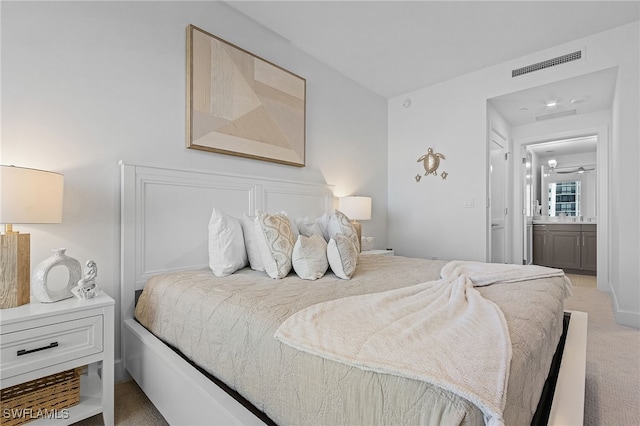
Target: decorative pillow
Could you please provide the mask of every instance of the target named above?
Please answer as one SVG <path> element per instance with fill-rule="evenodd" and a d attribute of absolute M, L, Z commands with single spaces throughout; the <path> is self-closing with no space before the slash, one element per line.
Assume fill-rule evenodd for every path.
<path fill-rule="evenodd" d="M 298 228 L 297 223 L 296 225 L 295 219 L 289 217 L 287 213 L 284 211 L 280 211 L 279 214 L 281 214 L 287 217 L 288 218 L 293 237 L 294 241 L 295 242 L 300 234 Z"/>
<path fill-rule="evenodd" d="M 329 225 L 330 215 L 326 214 L 326 213 L 316 219 L 316 223 L 324 239 L 328 242 L 330 238 L 329 228 L 328 223 Z"/>
<path fill-rule="evenodd" d="M 315 280 L 322 277 L 326 272 L 329 266 L 327 256 L 327 243 L 319 233 L 315 233 L 308 237 L 300 234 L 293 248 L 292 259 L 293 268 L 299 277 L 306 280 Z"/>
<path fill-rule="evenodd" d="M 256 236 L 255 220 L 255 216 L 250 216 L 246 214 L 243 214 L 242 221 L 242 225 L 244 237 L 244 241 L 248 258 L 248 261 L 251 269 L 258 271 L 264 271 L 265 269 L 261 258 Z"/>
<path fill-rule="evenodd" d="M 302 235 L 306 237 L 310 237 L 316 233 L 323 237 L 321 230 L 315 219 L 312 219 L 307 216 L 303 218 L 296 218 L 295 223 L 300 235 Z"/>
<path fill-rule="evenodd" d="M 342 234 L 349 238 L 352 242 L 356 248 L 359 253 L 360 249 L 360 242 L 356 231 L 354 227 L 347 216 L 343 213 L 337 210 L 329 217 L 328 227 L 329 235 L 332 237 L 337 234 Z"/>
<path fill-rule="evenodd" d="M 242 226 L 240 220 L 228 215 L 214 207 L 209 222 L 209 265 L 214 275 L 221 277 L 228 276 L 247 265 L 247 256 L 243 234 Z"/>
<path fill-rule="evenodd" d="M 328 262 L 334 274 L 340 278 L 346 279 L 350 279 L 355 271 L 358 258 L 358 252 L 350 238 L 342 234 L 336 234 L 330 238 L 327 247 L 327 254 Z"/>
<path fill-rule="evenodd" d="M 292 263 L 291 259 L 293 250 L 294 243 L 295 243 L 288 218 L 281 214 L 270 215 L 262 212 L 258 212 L 255 221 L 255 228 L 256 238 L 262 262 L 267 273 L 271 278 L 278 279 L 284 278 L 292 269 Z"/>

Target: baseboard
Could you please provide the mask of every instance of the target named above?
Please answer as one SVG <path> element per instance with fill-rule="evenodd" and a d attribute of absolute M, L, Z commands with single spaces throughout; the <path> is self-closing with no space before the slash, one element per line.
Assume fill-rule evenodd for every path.
<path fill-rule="evenodd" d="M 640 313 L 626 310 L 622 310 L 619 305 L 614 286 L 610 286 L 611 303 L 615 321 L 618 324 L 635 328 L 640 330 Z"/>

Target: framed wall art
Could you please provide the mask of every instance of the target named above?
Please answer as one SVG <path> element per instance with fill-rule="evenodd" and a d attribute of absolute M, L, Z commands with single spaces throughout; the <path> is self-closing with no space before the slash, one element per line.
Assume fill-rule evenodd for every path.
<path fill-rule="evenodd" d="M 187 129 L 186 146 L 190 148 L 286 164 L 301 167 L 305 165 L 305 139 L 306 83 L 305 79 L 190 24 L 187 28 Z"/>

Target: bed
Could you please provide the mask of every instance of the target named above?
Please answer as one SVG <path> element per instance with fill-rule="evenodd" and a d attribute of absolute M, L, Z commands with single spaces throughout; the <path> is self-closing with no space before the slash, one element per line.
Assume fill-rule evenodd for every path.
<path fill-rule="evenodd" d="M 305 183 L 207 172 L 175 170 L 122 164 L 122 313 L 124 366 L 171 424 L 485 424 L 481 409 L 458 395 L 428 383 L 351 366 L 295 349 L 273 338 L 275 332 L 285 320 L 306 307 L 331 300 L 392 290 L 438 279 L 445 262 L 400 257 L 360 256 L 355 276 L 346 282 L 330 272 L 318 281 L 299 280 L 293 273 L 283 280 L 274 280 L 247 267 L 228 277 L 216 278 L 207 267 L 206 226 L 213 205 L 239 217 L 245 212 L 286 210 L 293 216 L 316 216 L 333 211 L 332 188 L 322 183 Z M 558 278 L 487 286 L 478 291 L 499 306 L 507 319 L 513 351 L 504 418 L 507 425 L 529 423 L 538 404 L 563 327 L 564 314 L 562 308 L 564 281 Z M 581 422 L 584 387 L 584 313 L 571 313 L 563 357 L 570 357 L 561 370 L 548 423 Z M 149 283 L 136 310 L 136 295 Z M 531 303 L 517 303 L 529 291 Z M 215 324 L 210 328 L 201 328 L 200 322 Z M 566 395 L 575 401 L 556 401 Z"/>

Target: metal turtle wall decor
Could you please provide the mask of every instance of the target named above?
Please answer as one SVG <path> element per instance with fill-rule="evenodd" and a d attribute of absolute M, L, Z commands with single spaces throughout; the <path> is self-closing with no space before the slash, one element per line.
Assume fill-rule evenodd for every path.
<path fill-rule="evenodd" d="M 437 170 L 440 164 L 440 160 L 446 159 L 444 155 L 440 153 L 434 153 L 433 149 L 429 147 L 426 154 L 418 158 L 417 162 L 422 162 L 425 170 L 425 176 L 431 175 L 437 176 L 438 172 Z M 445 170 L 440 175 L 443 180 L 446 180 L 448 174 Z M 415 178 L 416 182 L 420 182 L 422 178 L 421 174 L 417 174 Z"/>

